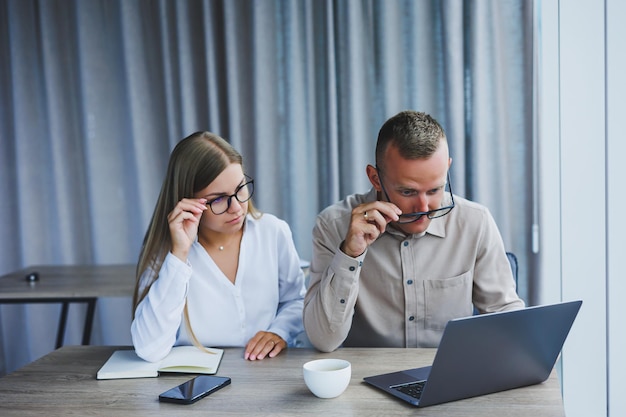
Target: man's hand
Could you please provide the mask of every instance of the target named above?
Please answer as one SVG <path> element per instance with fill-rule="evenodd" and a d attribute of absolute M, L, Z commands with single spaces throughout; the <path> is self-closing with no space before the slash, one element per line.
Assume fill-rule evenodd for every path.
<path fill-rule="evenodd" d="M 348 256 L 355 258 L 364 253 L 368 246 L 374 242 L 385 230 L 388 223 L 399 219 L 399 215 L 403 212 L 391 202 L 376 201 L 357 206 L 352 211 L 349 228 L 346 237 L 341 246 L 341 250 Z"/>

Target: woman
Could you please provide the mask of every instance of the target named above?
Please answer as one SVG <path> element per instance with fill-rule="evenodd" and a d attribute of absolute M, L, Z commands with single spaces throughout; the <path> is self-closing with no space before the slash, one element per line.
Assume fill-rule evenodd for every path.
<path fill-rule="evenodd" d="M 163 359 L 174 345 L 219 346 L 245 346 L 244 359 L 255 360 L 276 356 L 303 330 L 302 319 L 303 298 L 305 293 L 304 278 L 289 226 L 283 221 L 269 214 L 262 214 L 254 208 L 250 199 L 254 189 L 254 181 L 244 173 L 241 155 L 222 138 L 207 132 L 197 132 L 179 142 L 171 154 L 167 173 L 139 257 L 131 334 L 136 353 L 145 360 L 156 361 Z"/>

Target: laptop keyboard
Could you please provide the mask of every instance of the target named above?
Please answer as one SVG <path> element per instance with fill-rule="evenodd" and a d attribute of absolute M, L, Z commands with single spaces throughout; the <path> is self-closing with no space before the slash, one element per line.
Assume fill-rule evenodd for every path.
<path fill-rule="evenodd" d="M 419 399 L 421 398 L 422 393 L 426 380 L 418 381 L 393 386 L 389 387 L 399 391 L 414 398 Z"/>

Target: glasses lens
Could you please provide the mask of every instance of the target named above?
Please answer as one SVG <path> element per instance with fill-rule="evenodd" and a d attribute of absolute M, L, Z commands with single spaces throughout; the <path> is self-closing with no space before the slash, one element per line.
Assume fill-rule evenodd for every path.
<path fill-rule="evenodd" d="M 242 203 L 248 201 L 251 197 L 253 193 L 254 189 L 254 183 L 255 182 L 251 181 L 243 185 L 237 190 L 236 197 L 238 201 Z"/>
<path fill-rule="evenodd" d="M 452 209 L 452 207 L 443 207 L 445 208 L 438 209 L 431 212 L 428 215 L 429 218 L 432 219 L 444 216 L 448 214 Z"/>
<path fill-rule="evenodd" d="M 454 207 L 454 201 L 451 193 L 448 193 L 442 203 L 442 207 L 438 209 L 432 211 L 428 213 L 428 218 L 432 219 L 444 216 L 448 214 Z"/>
<path fill-rule="evenodd" d="M 223 213 L 227 211 L 228 209 L 230 196 L 222 196 L 210 202 L 210 207 L 214 214 L 218 215 Z"/>
<path fill-rule="evenodd" d="M 405 224 L 412 223 L 420 219 L 423 215 L 424 214 L 410 214 L 406 215 L 401 215 L 399 219 L 396 223 L 399 224 Z"/>

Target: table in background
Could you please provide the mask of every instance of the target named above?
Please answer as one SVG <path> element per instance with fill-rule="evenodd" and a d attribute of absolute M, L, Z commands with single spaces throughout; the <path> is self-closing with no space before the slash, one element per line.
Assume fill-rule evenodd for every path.
<path fill-rule="evenodd" d="M 242 360 L 243 350 L 239 348 L 226 349 L 217 375 L 232 377 L 232 384 L 192 405 L 181 405 L 158 402 L 158 394 L 191 378 L 191 375 L 162 375 L 156 378 L 96 380 L 96 373 L 117 347 L 105 346 L 65 346 L 0 379 L 0 416 L 66 416 L 71 415 L 152 417 L 156 415 L 179 416 L 207 415 L 226 416 L 292 416 L 301 415 L 324 416 L 396 416 L 405 415 L 462 417 L 477 416 L 511 416 L 554 417 L 565 416 L 556 371 L 545 383 L 492 394 L 418 409 L 364 383 L 362 377 L 432 364 L 436 349 L 365 348 L 343 348 L 331 353 L 321 353 L 311 349 L 294 348 L 284 351 L 276 358 L 252 362 Z M 352 380 L 343 395 L 333 399 L 319 399 L 309 392 L 303 381 L 302 366 L 305 362 L 325 357 L 342 358 L 352 362 Z"/>
<path fill-rule="evenodd" d="M 132 296 L 135 282 L 135 265 L 93 265 L 53 266 L 43 265 L 26 268 L 0 277 L 0 304 L 31 303 L 58 303 L 62 306 L 57 333 L 56 348 L 60 347 L 63 343 L 69 305 L 71 303 L 87 303 L 87 308 L 83 331 L 82 344 L 86 345 L 90 342 L 97 297 L 119 297 Z M 30 282 L 24 278 L 32 272 L 37 272 L 39 277 L 38 281 Z"/>

